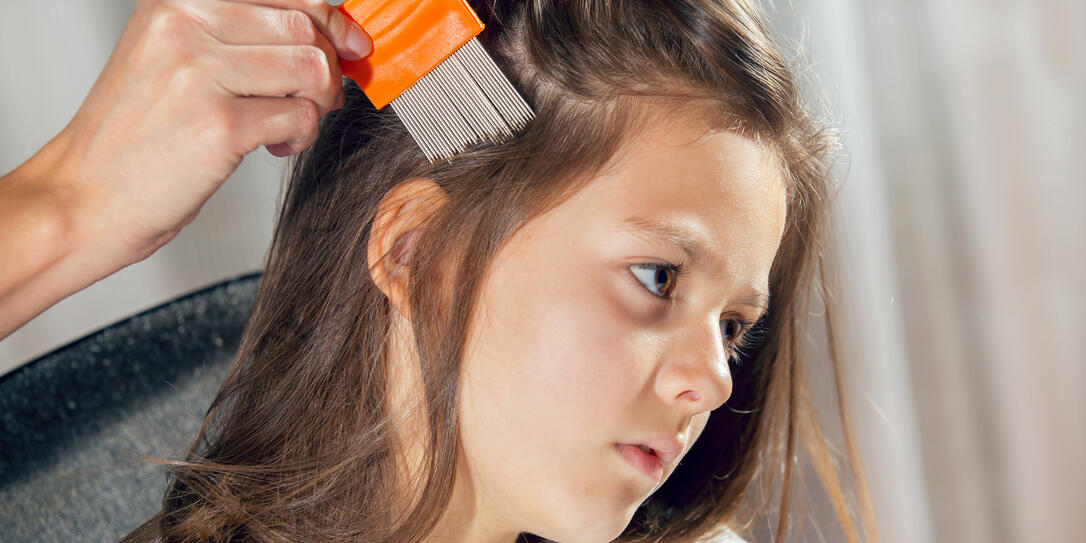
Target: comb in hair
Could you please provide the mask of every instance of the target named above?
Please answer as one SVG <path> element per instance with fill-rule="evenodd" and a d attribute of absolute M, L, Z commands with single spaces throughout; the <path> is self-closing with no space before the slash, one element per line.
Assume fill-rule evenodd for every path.
<path fill-rule="evenodd" d="M 530 122 L 535 114 L 476 38 L 484 26 L 465 0 L 346 0 L 337 8 L 361 26 L 373 40 L 373 54 L 359 61 L 340 61 L 343 74 L 355 81 L 378 110 L 389 105 L 431 162 L 455 155 L 480 142 L 496 144 L 506 141 Z"/>

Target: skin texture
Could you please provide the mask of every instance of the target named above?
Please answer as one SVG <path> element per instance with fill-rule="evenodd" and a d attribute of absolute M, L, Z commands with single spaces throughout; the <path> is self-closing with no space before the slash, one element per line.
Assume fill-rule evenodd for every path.
<path fill-rule="evenodd" d="M 733 132 L 710 132 L 692 116 L 676 116 L 632 138 L 617 162 L 567 201 L 519 229 L 501 249 L 484 284 L 480 306 L 472 320 L 461 391 L 461 453 L 452 503 L 427 543 L 459 541 L 511 543 L 522 530 L 565 543 L 612 541 L 627 526 L 637 507 L 661 485 L 682 457 L 664 466 L 664 479 L 655 481 L 630 466 L 614 447 L 665 433 L 684 443 L 683 456 L 701 433 L 711 411 L 725 402 L 733 391 L 724 336 L 741 325 L 721 319 L 757 320 L 760 310 L 737 301 L 756 290 L 767 291 L 769 273 L 783 233 L 786 215 L 785 189 L 765 147 Z M 410 180 L 385 196 L 372 239 L 371 254 L 389 248 L 441 203 L 440 188 L 427 180 Z M 706 267 L 691 267 L 673 287 L 652 268 L 630 268 L 636 264 L 677 264 L 685 258 L 679 246 L 654 239 L 643 230 L 622 227 L 628 216 L 675 221 L 704 236 L 713 261 Z M 411 343 L 402 272 L 382 268 L 374 271 L 374 278 L 399 310 L 389 349 L 399 400 L 410 400 L 420 378 Z M 425 430 L 403 434 L 407 470 L 419 458 Z M 401 241 L 400 252 L 409 259 L 410 243 Z M 424 421 L 414 420 L 407 428 L 421 429 Z"/>

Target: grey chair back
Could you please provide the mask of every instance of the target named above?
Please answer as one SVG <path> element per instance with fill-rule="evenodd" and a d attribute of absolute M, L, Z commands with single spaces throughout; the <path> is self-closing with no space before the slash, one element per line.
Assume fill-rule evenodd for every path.
<path fill-rule="evenodd" d="M 232 361 L 255 298 L 261 275 L 257 273 L 228 280 L 169 302 L 95 332 L 28 363 L 0 379 L 0 542 L 116 541 L 151 517 L 160 507 L 166 481 L 164 468 L 132 459 L 135 454 L 179 459 L 197 430 Z"/>

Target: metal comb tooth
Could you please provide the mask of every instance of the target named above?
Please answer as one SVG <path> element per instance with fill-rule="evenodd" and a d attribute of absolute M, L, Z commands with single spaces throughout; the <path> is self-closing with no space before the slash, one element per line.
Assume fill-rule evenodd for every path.
<path fill-rule="evenodd" d="M 458 153 L 479 142 L 503 143 L 528 124 L 534 116 L 534 112 L 511 84 L 476 38 L 472 39 L 392 101 L 390 105 L 431 163 Z"/>

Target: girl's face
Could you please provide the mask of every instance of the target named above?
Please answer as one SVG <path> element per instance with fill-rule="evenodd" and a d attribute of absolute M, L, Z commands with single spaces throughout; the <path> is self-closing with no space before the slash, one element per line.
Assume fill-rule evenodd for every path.
<path fill-rule="evenodd" d="M 696 119 L 675 118 L 632 141 L 623 159 L 567 201 L 523 226 L 502 247 L 485 282 L 466 350 L 461 395 L 462 460 L 454 494 L 470 541 L 511 541 L 520 530 L 565 543 L 611 541 L 623 531 L 638 506 L 663 483 L 702 432 L 711 411 L 727 401 L 732 391 L 728 347 L 739 330 L 762 315 L 770 271 L 785 226 L 786 204 L 783 182 L 763 146 L 731 132 L 708 133 Z M 661 474 L 638 469 L 619 445 L 646 442 L 675 446 L 674 459 L 663 463 Z M 672 266 L 682 262 L 684 273 L 678 280 Z M 686 255 L 684 246 L 701 256 Z"/>

